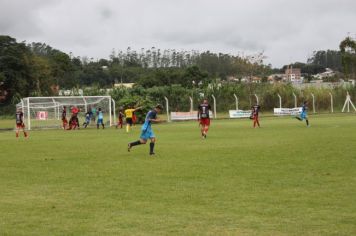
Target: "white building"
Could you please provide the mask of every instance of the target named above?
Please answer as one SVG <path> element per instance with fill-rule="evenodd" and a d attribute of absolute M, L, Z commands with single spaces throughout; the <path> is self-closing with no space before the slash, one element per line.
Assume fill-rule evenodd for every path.
<path fill-rule="evenodd" d="M 331 69 L 330 68 L 326 68 L 326 71 L 325 72 L 319 73 L 315 75 L 312 76 L 316 79 L 323 79 L 335 76 L 336 73 Z"/>

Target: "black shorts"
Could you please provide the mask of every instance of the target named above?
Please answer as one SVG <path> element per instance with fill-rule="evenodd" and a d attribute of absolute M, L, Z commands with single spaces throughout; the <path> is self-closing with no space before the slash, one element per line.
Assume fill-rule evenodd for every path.
<path fill-rule="evenodd" d="M 130 125 L 131 127 L 133 123 L 132 118 L 126 118 L 126 123 Z"/>

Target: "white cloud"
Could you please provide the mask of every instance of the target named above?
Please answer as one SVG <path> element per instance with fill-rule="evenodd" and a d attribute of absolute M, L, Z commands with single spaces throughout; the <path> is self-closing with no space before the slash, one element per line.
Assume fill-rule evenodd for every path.
<path fill-rule="evenodd" d="M 295 1 L 273 0 L 251 0 L 247 1 L 239 0 L 109 0 L 61 0 L 57 1 L 53 0 L 0 0 L 0 34 L 8 34 L 21 40 L 43 42 L 66 52 L 72 52 L 77 56 L 102 57 L 108 57 L 113 48 L 125 50 L 129 46 L 138 50 L 143 47 L 186 49 L 208 50 L 234 54 L 241 51 L 250 52 L 264 51 L 268 57 L 267 62 L 271 62 L 275 67 L 294 61 L 305 61 L 313 50 L 326 49 L 337 49 L 339 42 L 350 32 L 355 33 L 356 11 L 356 1 L 350 0 L 305 0 Z"/>

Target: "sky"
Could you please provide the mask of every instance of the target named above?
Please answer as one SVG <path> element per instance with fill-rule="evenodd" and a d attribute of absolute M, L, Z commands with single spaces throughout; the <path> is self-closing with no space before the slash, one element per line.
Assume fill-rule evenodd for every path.
<path fill-rule="evenodd" d="M 142 48 L 149 49 L 153 47 L 164 49 L 189 50 L 220 52 L 235 55 L 249 55 L 261 52 L 266 56 L 265 64 L 271 63 L 274 68 L 297 61 L 304 62 L 312 55 L 313 51 L 330 49 L 337 50 L 340 42 L 347 36 L 356 37 L 356 0 L 300 0 L 296 1 L 284 0 L 0 0 L 0 35 L 10 35 L 19 41 L 34 42 L 41 42 L 67 53 L 71 52 L 74 56 L 100 58 L 108 58 L 113 49 L 125 51 L 128 47 L 138 51 Z"/>

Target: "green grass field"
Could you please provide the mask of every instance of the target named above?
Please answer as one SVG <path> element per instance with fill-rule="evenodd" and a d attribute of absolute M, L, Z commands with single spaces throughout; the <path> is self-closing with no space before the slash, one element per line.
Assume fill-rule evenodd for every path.
<path fill-rule="evenodd" d="M 126 148 L 128 142 L 137 140 L 140 128 L 136 126 L 131 134 L 113 128 L 102 130 L 91 129 L 75 131 L 51 130 L 30 132 L 30 138 L 26 140 L 22 137 L 16 141 L 14 132 L 0 132 L 0 235 L 294 235 L 356 235 L 356 115 L 345 116 L 311 116 L 311 128 L 306 128 L 304 123 L 291 118 L 261 118 L 262 129 L 251 129 L 251 120 L 225 120 L 213 121 L 207 140 L 200 139 L 197 122 L 189 122 L 162 124 L 153 127 L 157 136 L 156 155 L 151 158 L 148 154 L 149 145 L 135 147 L 129 154 Z"/>

